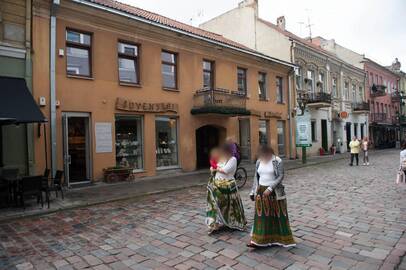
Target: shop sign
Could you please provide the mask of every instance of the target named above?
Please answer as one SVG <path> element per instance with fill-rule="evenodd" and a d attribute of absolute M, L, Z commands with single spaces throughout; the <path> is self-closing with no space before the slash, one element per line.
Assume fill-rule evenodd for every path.
<path fill-rule="evenodd" d="M 109 122 L 96 122 L 95 125 L 95 137 L 96 149 L 96 153 L 110 153 L 113 151 L 112 140 L 112 124 Z"/>
<path fill-rule="evenodd" d="M 116 108 L 117 110 L 121 110 L 135 112 L 146 112 L 155 113 L 172 112 L 177 113 L 178 109 L 178 105 L 179 104 L 162 102 L 158 103 L 138 102 L 132 101 L 128 99 L 122 98 L 117 98 L 116 103 Z"/>
<path fill-rule="evenodd" d="M 268 112 L 264 112 L 264 117 L 267 118 L 282 118 L 282 113 L 278 112 L 266 111 Z"/>
<path fill-rule="evenodd" d="M 341 119 L 345 119 L 348 118 L 349 114 L 347 113 L 349 112 L 343 111 L 339 113 L 339 115 Z"/>
<path fill-rule="evenodd" d="M 296 146 L 299 147 L 308 147 L 312 146 L 311 133 L 311 122 L 310 113 L 307 111 L 305 111 L 304 115 L 300 115 L 296 117 Z"/>

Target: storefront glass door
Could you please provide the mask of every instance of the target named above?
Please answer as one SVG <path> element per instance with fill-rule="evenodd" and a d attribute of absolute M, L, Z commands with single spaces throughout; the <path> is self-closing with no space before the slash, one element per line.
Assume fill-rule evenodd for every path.
<path fill-rule="evenodd" d="M 240 143 L 240 147 L 242 159 L 250 159 L 250 123 L 249 119 L 240 119 L 239 122 L 239 127 Z"/>
<path fill-rule="evenodd" d="M 278 138 L 278 154 L 280 157 L 284 157 L 286 153 L 285 152 L 285 121 L 277 121 L 277 132 Z"/>
<path fill-rule="evenodd" d="M 64 160 L 65 180 L 69 186 L 75 184 L 90 182 L 91 169 L 90 160 L 90 115 L 86 113 L 63 113 L 63 120 Z"/>

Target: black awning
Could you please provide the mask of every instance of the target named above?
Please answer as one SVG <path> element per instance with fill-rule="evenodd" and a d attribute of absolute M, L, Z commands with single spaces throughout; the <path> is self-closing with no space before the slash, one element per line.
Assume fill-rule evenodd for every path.
<path fill-rule="evenodd" d="M 42 122 L 47 122 L 44 116 L 40 110 L 28 88 L 24 79 L 18 78 L 4 77 L 0 76 L 0 125 L 11 124 L 29 123 Z"/>

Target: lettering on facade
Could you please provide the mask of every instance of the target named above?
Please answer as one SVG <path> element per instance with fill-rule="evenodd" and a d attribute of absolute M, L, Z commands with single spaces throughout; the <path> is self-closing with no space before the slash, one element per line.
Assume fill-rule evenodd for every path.
<path fill-rule="evenodd" d="M 282 113 L 278 112 L 274 112 L 268 111 L 269 112 L 264 112 L 264 117 L 267 118 L 282 118 Z"/>
<path fill-rule="evenodd" d="M 178 104 L 172 103 L 168 103 L 164 102 L 158 103 L 138 102 L 132 101 L 128 99 L 122 98 L 117 98 L 116 101 L 116 109 L 119 110 L 134 112 L 146 112 L 157 113 L 170 112 L 177 113 L 178 111 Z"/>

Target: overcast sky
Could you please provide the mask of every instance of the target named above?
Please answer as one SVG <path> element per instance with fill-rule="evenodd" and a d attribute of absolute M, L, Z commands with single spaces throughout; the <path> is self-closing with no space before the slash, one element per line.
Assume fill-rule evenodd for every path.
<path fill-rule="evenodd" d="M 390 65 L 397 56 L 403 65 L 401 69 L 406 70 L 406 0 L 282 0 L 259 0 L 259 17 L 275 23 L 278 16 L 282 15 L 286 17 L 288 30 L 302 37 L 308 36 L 309 30 L 306 26 L 310 17 L 313 36 L 322 36 L 328 39 L 334 38 L 336 42 L 357 52 L 362 53 L 383 65 Z M 179 21 L 197 26 L 198 24 L 223 13 L 237 6 L 241 0 L 119 0 L 129 4 L 152 11 Z"/>

